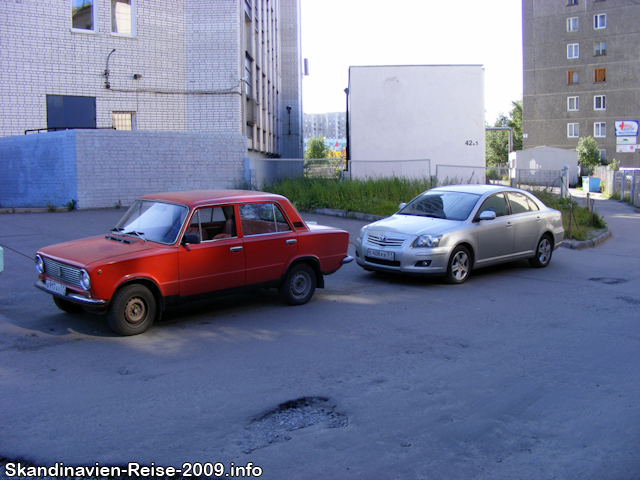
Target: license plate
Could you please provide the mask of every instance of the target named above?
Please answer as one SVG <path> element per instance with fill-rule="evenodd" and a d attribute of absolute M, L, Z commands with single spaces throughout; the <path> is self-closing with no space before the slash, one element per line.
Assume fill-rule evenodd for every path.
<path fill-rule="evenodd" d="M 66 295 L 66 287 L 63 285 L 53 281 L 49 280 L 45 280 L 45 288 L 46 288 L 52 292 L 57 293 L 61 295 Z"/>
<path fill-rule="evenodd" d="M 370 249 L 368 251 L 368 256 L 372 258 L 374 258 L 392 261 L 394 260 L 394 252 L 383 251 Z"/>

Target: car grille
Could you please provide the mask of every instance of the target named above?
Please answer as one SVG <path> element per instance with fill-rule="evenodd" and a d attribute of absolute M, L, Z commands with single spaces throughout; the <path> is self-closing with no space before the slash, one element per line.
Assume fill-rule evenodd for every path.
<path fill-rule="evenodd" d="M 45 274 L 52 279 L 63 282 L 72 286 L 81 287 L 80 278 L 80 269 L 56 261 L 43 256 L 45 268 Z"/>
<path fill-rule="evenodd" d="M 396 238 L 388 237 L 385 235 L 376 235 L 368 234 L 367 239 L 368 243 L 379 246 L 384 247 L 401 247 L 406 239 L 400 238 Z"/>

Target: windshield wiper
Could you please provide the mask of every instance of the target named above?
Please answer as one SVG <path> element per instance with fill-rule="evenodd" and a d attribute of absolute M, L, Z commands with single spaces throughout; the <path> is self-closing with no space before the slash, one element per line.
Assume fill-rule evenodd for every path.
<path fill-rule="evenodd" d="M 126 235 L 134 235 L 140 238 L 146 242 L 147 240 L 143 237 L 144 233 L 144 232 L 131 231 L 123 233 Z"/>

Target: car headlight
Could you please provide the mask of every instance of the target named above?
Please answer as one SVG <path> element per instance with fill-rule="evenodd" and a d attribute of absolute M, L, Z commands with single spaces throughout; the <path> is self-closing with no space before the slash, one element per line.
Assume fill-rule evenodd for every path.
<path fill-rule="evenodd" d="M 80 283 L 83 289 L 87 291 L 90 289 L 91 285 L 89 274 L 83 269 L 80 273 Z"/>
<path fill-rule="evenodd" d="M 45 268 L 43 260 L 41 256 L 40 255 L 36 255 L 35 259 L 36 269 L 39 274 L 43 274 L 45 270 Z"/>
<path fill-rule="evenodd" d="M 442 235 L 421 235 L 415 239 L 412 245 L 413 248 L 438 247 L 439 243 L 442 238 Z"/>

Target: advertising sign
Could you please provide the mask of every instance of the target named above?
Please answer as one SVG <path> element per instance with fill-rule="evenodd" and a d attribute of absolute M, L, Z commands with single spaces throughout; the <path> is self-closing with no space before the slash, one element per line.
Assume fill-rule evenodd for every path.
<path fill-rule="evenodd" d="M 622 136 L 638 136 L 638 121 L 615 121 L 615 137 Z"/>
<path fill-rule="evenodd" d="M 636 145 L 617 145 L 616 148 L 616 152 L 619 153 L 632 153 L 636 152 Z"/>
<path fill-rule="evenodd" d="M 622 137 L 617 137 L 615 142 L 619 145 L 636 145 L 637 143 L 637 137 L 633 136 L 626 136 Z"/>

